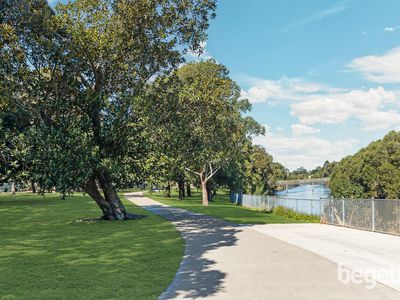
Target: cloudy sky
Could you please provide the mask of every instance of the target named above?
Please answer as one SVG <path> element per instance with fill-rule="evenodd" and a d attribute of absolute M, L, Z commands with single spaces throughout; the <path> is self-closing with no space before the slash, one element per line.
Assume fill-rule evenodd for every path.
<path fill-rule="evenodd" d="M 400 129 L 400 0 L 311 0 L 303 1 L 281 0 L 248 0 L 244 1 L 220 0 L 217 19 L 212 22 L 206 47 L 207 54 L 231 69 L 231 75 L 242 87 L 243 93 L 253 104 L 252 116 L 267 128 L 267 136 L 256 138 L 256 142 L 262 145 L 278 160 L 291 169 L 302 166 L 312 168 L 323 164 L 325 160 L 338 160 L 347 155 L 352 154 L 372 141 L 383 137 L 389 130 Z"/>
<path fill-rule="evenodd" d="M 252 116 L 267 128 L 266 136 L 256 138 L 255 142 L 264 146 L 276 159 L 292 170 L 301 166 L 310 169 L 323 164 L 325 160 L 339 160 L 347 155 L 352 154 L 372 141 L 383 137 L 388 131 L 400 129 L 400 0 L 307 0 L 300 1 L 288 0 L 219 0 L 217 17 L 211 24 L 203 58 L 212 57 L 229 68 L 232 76 L 242 87 L 242 94 L 253 103 Z M 48 0 L 53 6 L 58 0 Z"/>

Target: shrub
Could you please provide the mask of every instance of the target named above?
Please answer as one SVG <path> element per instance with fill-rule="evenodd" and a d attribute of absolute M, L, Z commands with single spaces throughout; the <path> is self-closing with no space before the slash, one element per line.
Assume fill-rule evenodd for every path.
<path fill-rule="evenodd" d="M 285 206 L 277 206 L 273 208 L 273 213 L 276 215 L 301 221 L 308 222 L 319 223 L 320 221 L 320 217 L 315 215 L 308 215 L 300 213 L 297 212 L 292 209 L 284 207 Z"/>

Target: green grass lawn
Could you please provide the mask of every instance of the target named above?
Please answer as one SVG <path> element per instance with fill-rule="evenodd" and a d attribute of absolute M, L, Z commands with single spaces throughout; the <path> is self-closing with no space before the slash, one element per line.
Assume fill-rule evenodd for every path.
<path fill-rule="evenodd" d="M 96 217 L 101 214 L 96 205 L 89 197 L 78 195 L 61 200 L 57 195 L 48 195 L 44 197 L 21 193 L 15 197 L 0 195 L 0 299 L 156 299 L 171 282 L 178 268 L 183 255 L 183 241 L 173 226 L 163 219 L 125 201 L 128 210 L 132 213 L 146 215 L 143 219 L 128 221 L 117 221 L 75 222 L 80 218 Z"/>
<path fill-rule="evenodd" d="M 208 207 L 202 206 L 201 195 L 200 193 L 195 192 L 192 197 L 188 197 L 184 200 L 178 200 L 176 192 L 173 193 L 171 198 L 167 198 L 162 195 L 164 194 L 160 192 L 158 193 L 146 194 L 148 197 L 168 205 L 183 208 L 191 211 L 205 214 L 239 224 L 260 224 L 283 223 L 298 223 L 300 221 L 275 215 L 271 213 L 261 212 L 242 207 L 231 203 L 229 199 L 229 195 L 226 193 L 217 194 L 214 198 L 214 202 L 210 202 Z"/>

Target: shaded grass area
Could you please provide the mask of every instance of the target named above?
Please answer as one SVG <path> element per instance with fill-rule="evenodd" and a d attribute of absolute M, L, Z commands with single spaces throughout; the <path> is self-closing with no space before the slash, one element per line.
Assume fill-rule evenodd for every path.
<path fill-rule="evenodd" d="M 96 217 L 101 213 L 95 203 L 87 196 L 77 195 L 60 200 L 59 196 L 47 195 L 43 197 L 30 194 L 23 194 L 12 197 L 0 195 L 0 299 L 156 299 L 165 290 L 172 280 L 178 268 L 183 255 L 183 241 L 179 234 L 169 222 L 134 205 L 124 199 L 125 204 L 131 213 L 145 215 L 142 219 L 129 221 L 114 221 L 76 222 L 77 219 Z"/>
<path fill-rule="evenodd" d="M 184 200 L 178 200 L 176 192 L 173 192 L 171 198 L 164 197 L 163 193 L 159 192 L 157 193 L 147 193 L 146 196 L 152 199 L 168 205 L 186 209 L 194 212 L 201 213 L 226 220 L 238 224 L 261 224 L 284 223 L 298 223 L 302 221 L 276 215 L 272 213 L 262 212 L 242 207 L 231 203 L 229 199 L 229 195 L 225 193 L 214 196 L 214 201 L 210 203 L 208 207 L 202 206 L 201 193 L 195 192 L 192 197 L 188 197 Z"/>

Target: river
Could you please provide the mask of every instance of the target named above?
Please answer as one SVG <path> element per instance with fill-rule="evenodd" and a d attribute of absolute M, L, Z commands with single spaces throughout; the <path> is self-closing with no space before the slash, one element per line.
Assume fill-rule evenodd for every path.
<path fill-rule="evenodd" d="M 314 199 L 325 198 L 330 197 L 330 189 L 325 185 L 316 184 L 314 185 L 309 184 L 305 184 L 303 185 L 295 186 L 290 188 L 287 190 L 277 192 L 276 195 L 289 198 L 306 199 Z"/>

